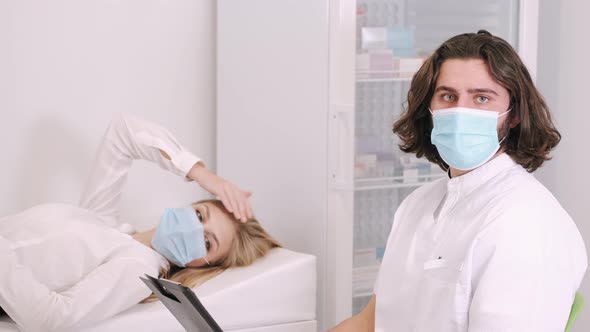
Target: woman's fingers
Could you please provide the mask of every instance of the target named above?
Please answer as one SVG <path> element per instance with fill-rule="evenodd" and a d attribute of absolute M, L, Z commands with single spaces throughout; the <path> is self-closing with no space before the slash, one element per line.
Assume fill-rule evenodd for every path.
<path fill-rule="evenodd" d="M 239 207 L 240 214 L 240 218 L 242 222 L 246 222 L 248 219 L 247 211 L 246 206 L 246 200 L 247 200 L 242 193 L 241 190 L 237 189 L 236 196 L 238 196 L 237 202 Z"/>
<path fill-rule="evenodd" d="M 246 204 L 248 199 L 243 195 L 241 190 L 237 188 L 234 187 L 234 194 L 236 197 L 236 201 L 238 205 L 238 211 L 240 211 L 240 216 L 237 218 L 244 222 L 248 221 L 248 213 L 246 210 Z"/>
<path fill-rule="evenodd" d="M 227 189 L 228 196 L 229 196 L 232 203 L 232 207 L 234 208 L 234 214 L 237 219 L 243 222 L 247 222 L 251 217 L 250 204 L 248 199 L 248 195 L 243 191 L 234 185 L 230 184 Z"/>
<path fill-rule="evenodd" d="M 224 183 L 220 183 L 219 187 L 217 191 L 218 191 L 217 195 L 223 204 L 223 205 L 229 213 L 234 213 L 235 210 L 232 207 L 232 205 L 231 200 L 226 191 L 224 185 Z"/>
<path fill-rule="evenodd" d="M 230 182 L 218 176 L 211 172 L 205 170 L 200 178 L 200 185 L 212 194 L 217 196 L 229 213 L 233 214 L 235 218 L 245 223 L 249 219 L 253 218 L 253 215 L 250 203 L 248 198 L 253 194 L 247 191 L 242 190 Z"/>
<path fill-rule="evenodd" d="M 251 205 L 249 199 L 252 195 L 252 193 L 247 191 L 242 191 L 242 192 L 245 197 L 246 212 L 247 214 L 248 219 L 252 219 L 254 217 L 252 211 Z"/>
<path fill-rule="evenodd" d="M 246 222 L 254 217 L 252 211 L 251 205 L 249 199 L 249 198 L 252 194 L 251 192 L 245 191 L 242 190 L 236 187 L 236 193 L 239 198 L 239 202 L 242 219 L 243 222 Z"/>
<path fill-rule="evenodd" d="M 225 194 L 221 195 L 218 196 L 218 197 L 221 201 L 229 213 L 233 213 L 233 209 L 231 207 L 231 203 L 227 198 Z"/>
<path fill-rule="evenodd" d="M 231 205 L 232 211 L 234 215 L 237 219 L 241 219 L 240 215 L 239 206 L 233 189 L 232 186 L 230 186 L 226 185 L 225 187 L 224 185 L 224 191 L 226 194 Z"/>

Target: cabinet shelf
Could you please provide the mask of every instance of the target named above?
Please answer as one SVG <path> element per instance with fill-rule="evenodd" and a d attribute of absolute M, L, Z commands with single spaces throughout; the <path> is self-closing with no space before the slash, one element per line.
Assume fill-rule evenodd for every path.
<path fill-rule="evenodd" d="M 354 298 L 371 296 L 373 293 L 373 288 L 374 284 L 379 272 L 380 264 L 376 265 L 373 265 L 353 268 L 353 296 Z"/>
<path fill-rule="evenodd" d="M 357 77 L 356 82 L 359 83 L 380 82 L 409 82 L 413 79 L 410 77 L 407 78 L 403 77 L 395 77 L 375 78 L 363 78 Z"/>
<path fill-rule="evenodd" d="M 385 189 L 404 188 L 417 187 L 430 182 L 443 178 L 448 175 L 445 173 L 432 173 L 434 174 L 421 175 L 410 177 L 405 177 L 401 176 L 391 177 L 367 178 L 355 179 L 354 191 L 375 190 Z"/>
<path fill-rule="evenodd" d="M 357 292 L 353 293 L 353 298 L 356 298 L 369 297 L 373 295 L 373 292 L 365 291 L 367 292 Z"/>
<path fill-rule="evenodd" d="M 356 71 L 356 83 L 377 82 L 410 82 L 412 79 L 414 73 L 408 73 L 396 71 Z"/>

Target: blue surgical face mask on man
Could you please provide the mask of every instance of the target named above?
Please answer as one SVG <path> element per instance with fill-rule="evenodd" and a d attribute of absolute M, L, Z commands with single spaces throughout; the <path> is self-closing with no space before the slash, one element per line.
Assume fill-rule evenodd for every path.
<path fill-rule="evenodd" d="M 433 116 L 433 128 L 431 134 L 431 141 L 436 147 L 442 159 L 450 166 L 459 170 L 472 170 L 484 164 L 492 158 L 499 149 L 501 141 L 498 141 L 497 124 L 499 118 L 510 112 L 510 109 L 503 113 L 499 114 L 497 112 L 458 107 L 435 110 L 434 112 L 430 110 Z"/>
<path fill-rule="evenodd" d="M 164 212 L 151 242 L 152 247 L 162 255 L 179 267 L 185 267 L 187 263 L 199 258 L 204 258 L 207 254 L 203 226 L 192 207 L 184 208 L 167 208 Z"/>

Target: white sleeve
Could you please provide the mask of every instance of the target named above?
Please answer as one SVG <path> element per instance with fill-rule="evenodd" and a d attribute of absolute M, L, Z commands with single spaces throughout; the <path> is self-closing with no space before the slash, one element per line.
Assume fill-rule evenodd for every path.
<path fill-rule="evenodd" d="M 397 245 L 394 240 L 399 232 L 399 230 L 402 226 L 402 224 L 406 218 L 407 212 L 407 206 L 416 194 L 415 190 L 413 193 L 401 202 L 395 213 L 391 229 L 389 233 L 384 254 L 382 260 L 373 288 L 373 294 L 377 295 L 381 292 L 380 289 L 384 287 L 382 284 L 387 282 L 387 276 L 382 275 L 389 271 L 388 267 L 393 264 L 389 261 L 394 258 L 391 252 L 395 252 Z M 387 298 L 385 295 L 379 302 L 384 302 Z"/>
<path fill-rule="evenodd" d="M 580 256 L 575 246 L 568 244 L 572 240 L 558 231 L 546 226 L 552 223 L 542 222 L 542 216 L 530 216 L 525 220 L 498 220 L 478 239 L 473 251 L 472 300 L 469 312 L 469 332 L 502 331 L 563 331 L 567 322 L 576 291 L 579 286 L 581 268 L 585 269 L 584 263 L 576 258 Z"/>
<path fill-rule="evenodd" d="M 134 159 L 142 159 L 151 161 L 159 165 L 162 169 L 170 171 L 190 181 L 186 176 L 192 167 L 201 160 L 183 147 L 177 141 L 166 129 L 152 123 L 124 114 L 118 114 L 113 119 L 106 133 L 100 146 L 89 178 L 84 189 L 79 202 L 80 207 L 93 211 L 101 216 L 112 226 L 118 225 L 118 212 L 122 191 L 127 179 L 127 175 Z M 166 158 L 162 153 L 166 154 Z"/>
<path fill-rule="evenodd" d="M 104 263 L 90 273 L 83 279 L 67 290 L 57 292 L 49 290 L 44 284 L 36 280 L 28 267 L 18 264 L 16 258 L 7 241 L 0 236 L 0 265 L 2 269 L 0 276 L 0 305 L 24 332 L 39 332 L 62 331 L 72 329 L 76 330 L 79 324 L 88 324 L 100 321 L 110 317 L 138 303 L 151 294 L 150 290 L 138 278 L 146 273 L 151 274 L 158 273 L 137 259 L 129 258 L 115 258 Z"/>

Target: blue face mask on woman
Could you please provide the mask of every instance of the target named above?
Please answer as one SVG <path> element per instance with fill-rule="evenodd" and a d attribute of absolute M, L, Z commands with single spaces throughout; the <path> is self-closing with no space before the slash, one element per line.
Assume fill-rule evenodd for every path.
<path fill-rule="evenodd" d="M 207 254 L 203 225 L 197 217 L 195 210 L 190 206 L 185 208 L 167 208 L 164 212 L 151 242 L 152 247 L 162 255 L 179 267 L 185 267 L 187 263 L 199 258 L 204 258 Z"/>
<path fill-rule="evenodd" d="M 459 170 L 472 170 L 484 164 L 492 158 L 499 149 L 501 141 L 498 141 L 497 126 L 498 119 L 508 113 L 511 109 L 499 115 L 497 112 L 458 107 L 442 109 L 434 111 L 430 110 L 433 115 L 433 128 L 431 134 L 431 141 L 436 147 L 442 159 L 450 166 Z"/>

